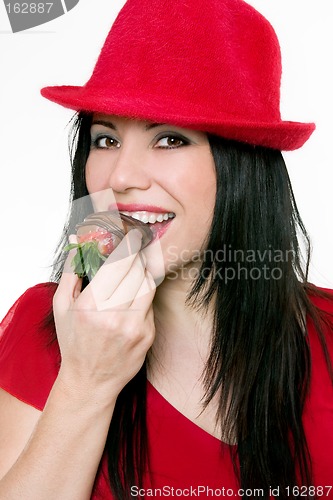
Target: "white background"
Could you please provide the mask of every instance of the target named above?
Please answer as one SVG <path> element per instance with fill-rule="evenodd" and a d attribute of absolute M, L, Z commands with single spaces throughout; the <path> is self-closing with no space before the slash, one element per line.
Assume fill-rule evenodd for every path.
<path fill-rule="evenodd" d="M 1 256 L 0 319 L 22 291 L 38 282 L 48 280 L 54 250 L 66 216 L 69 191 L 69 163 L 67 149 L 67 124 L 73 113 L 43 99 L 38 92 L 42 86 L 58 84 L 84 84 L 89 77 L 108 30 L 124 0 L 80 0 L 79 4 L 66 15 L 42 26 L 20 33 L 12 34 L 3 3 L 0 4 L 0 33 L 1 165 L 0 172 Z M 314 250 L 310 278 L 315 284 L 333 288 L 333 248 L 332 217 L 333 211 L 332 180 L 333 101 L 332 96 L 333 2 L 328 0 L 249 0 L 249 2 L 267 17 L 273 25 L 280 39 L 283 57 L 282 116 L 287 120 L 316 122 L 317 130 L 308 143 L 300 150 L 285 155 L 300 212 L 312 239 Z"/>

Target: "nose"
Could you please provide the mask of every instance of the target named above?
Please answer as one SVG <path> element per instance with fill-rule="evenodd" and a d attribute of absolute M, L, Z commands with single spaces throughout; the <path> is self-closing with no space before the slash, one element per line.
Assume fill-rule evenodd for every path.
<path fill-rule="evenodd" d="M 109 177 L 109 185 L 114 191 L 119 193 L 124 192 L 130 189 L 135 189 L 147 190 L 151 185 L 151 178 L 147 164 L 148 160 L 146 156 L 138 151 L 136 148 L 123 147 L 120 150 L 116 161 L 112 166 Z"/>

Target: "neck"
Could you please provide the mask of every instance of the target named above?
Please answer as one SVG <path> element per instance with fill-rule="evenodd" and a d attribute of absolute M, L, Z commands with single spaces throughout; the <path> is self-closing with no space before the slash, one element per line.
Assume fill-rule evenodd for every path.
<path fill-rule="evenodd" d="M 202 310 L 198 311 L 185 303 L 193 283 L 188 280 L 180 279 L 171 279 L 167 277 L 157 289 L 153 303 L 156 329 L 156 337 L 149 358 L 149 370 L 152 380 L 157 373 L 164 376 L 172 375 L 183 379 L 190 378 L 198 381 L 202 375 L 209 352 L 211 338 L 213 318 L 213 308 L 210 306 L 206 313 Z"/>
<path fill-rule="evenodd" d="M 156 329 L 156 335 L 154 343 L 149 353 L 147 366 L 148 378 L 152 384 L 168 402 L 189 419 L 211 434 L 220 439 L 221 435 L 220 426 L 217 419 L 218 398 L 216 395 L 207 407 L 203 403 L 206 393 L 203 377 L 210 349 L 213 322 L 214 300 L 205 313 L 185 304 L 193 283 L 183 280 L 172 280 L 167 277 L 157 289 L 153 303 Z"/>

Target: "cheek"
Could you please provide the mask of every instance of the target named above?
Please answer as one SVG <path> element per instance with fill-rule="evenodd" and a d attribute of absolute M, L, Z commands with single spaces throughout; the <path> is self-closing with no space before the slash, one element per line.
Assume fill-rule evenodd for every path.
<path fill-rule="evenodd" d="M 96 191 L 97 176 L 93 174 L 92 162 L 89 156 L 88 158 L 85 169 L 85 175 L 86 185 L 89 193 Z"/>
<path fill-rule="evenodd" d="M 194 244 L 194 247 L 199 249 L 203 243 L 207 236 L 212 223 L 216 196 L 216 176 L 214 162 L 202 163 L 202 168 L 197 168 L 190 182 L 187 186 L 188 199 L 186 210 L 189 217 L 188 229 L 191 235 L 191 240 Z"/>
<path fill-rule="evenodd" d="M 106 168 L 103 168 L 103 162 L 99 160 L 92 155 L 89 155 L 86 165 L 85 172 L 85 177 L 87 189 L 89 193 L 100 191 L 107 188 L 108 172 Z"/>
<path fill-rule="evenodd" d="M 177 199 L 189 202 L 190 200 L 195 203 L 201 203 L 202 200 L 210 201 L 215 200 L 216 188 L 216 176 L 215 165 L 209 151 L 206 151 L 201 154 L 195 155 L 179 160 L 179 165 L 173 165 L 171 169 L 167 167 L 164 169 L 166 173 L 164 177 L 164 183 L 169 185 L 173 192 L 177 192 Z"/>
<path fill-rule="evenodd" d="M 198 173 L 197 177 L 193 181 L 191 187 L 194 197 L 195 203 L 201 206 L 209 206 L 214 205 L 216 193 L 216 179 L 214 174 L 207 171 L 203 173 Z"/>
<path fill-rule="evenodd" d="M 182 181 L 183 191 L 183 198 L 186 203 L 188 209 L 194 218 L 196 215 L 200 221 L 206 220 L 210 222 L 214 210 L 216 194 L 216 177 L 215 166 L 212 160 L 205 158 L 205 161 L 199 162 L 196 164 L 196 168 L 191 171 Z"/>
<path fill-rule="evenodd" d="M 190 166 L 193 168 L 187 170 L 187 174 L 179 176 L 173 186 L 173 195 L 180 201 L 182 208 L 179 218 L 175 220 L 175 224 L 174 243 L 177 247 L 180 256 L 182 251 L 199 250 L 206 239 L 211 226 L 214 211 L 216 195 L 216 175 L 214 162 L 205 158 L 201 161 L 193 162 Z"/>

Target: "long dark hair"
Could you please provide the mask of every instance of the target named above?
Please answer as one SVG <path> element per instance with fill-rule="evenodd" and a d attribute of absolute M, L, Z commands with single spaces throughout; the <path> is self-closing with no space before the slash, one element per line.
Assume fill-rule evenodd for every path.
<path fill-rule="evenodd" d="M 296 485 L 299 480 L 305 485 L 311 485 L 311 462 L 302 423 L 302 413 L 310 382 L 311 366 L 306 327 L 307 315 L 314 319 L 332 379 L 333 374 L 320 324 L 320 318 L 309 297 L 309 292 L 316 293 L 307 280 L 310 251 L 310 242 L 296 206 L 286 167 L 281 152 L 227 140 L 214 136 L 208 136 L 216 167 L 217 191 L 213 221 L 209 232 L 200 273 L 186 301 L 191 307 L 204 309 L 214 300 L 215 310 L 211 350 L 204 374 L 206 396 L 202 406 L 207 405 L 216 394 L 220 394 L 218 413 L 223 435 L 237 442 L 237 452 L 240 468 L 234 455 L 235 470 L 242 488 L 263 488 L 269 498 L 269 485 L 280 486 L 280 498 L 287 498 L 285 486 Z M 128 485 L 141 484 L 143 474 L 149 465 L 149 444 L 147 440 L 146 409 L 146 363 L 141 370 L 125 387 L 118 397 L 106 444 L 111 488 L 116 498 L 123 500 L 131 497 Z M 72 140 L 73 166 L 72 200 L 87 196 L 84 172 L 90 146 L 91 115 L 79 113 L 73 124 Z M 53 276 L 54 281 L 60 278 L 62 268 L 61 252 L 68 235 L 82 215 L 72 209 L 59 246 Z M 299 242 L 301 238 L 303 247 L 303 258 Z"/>

